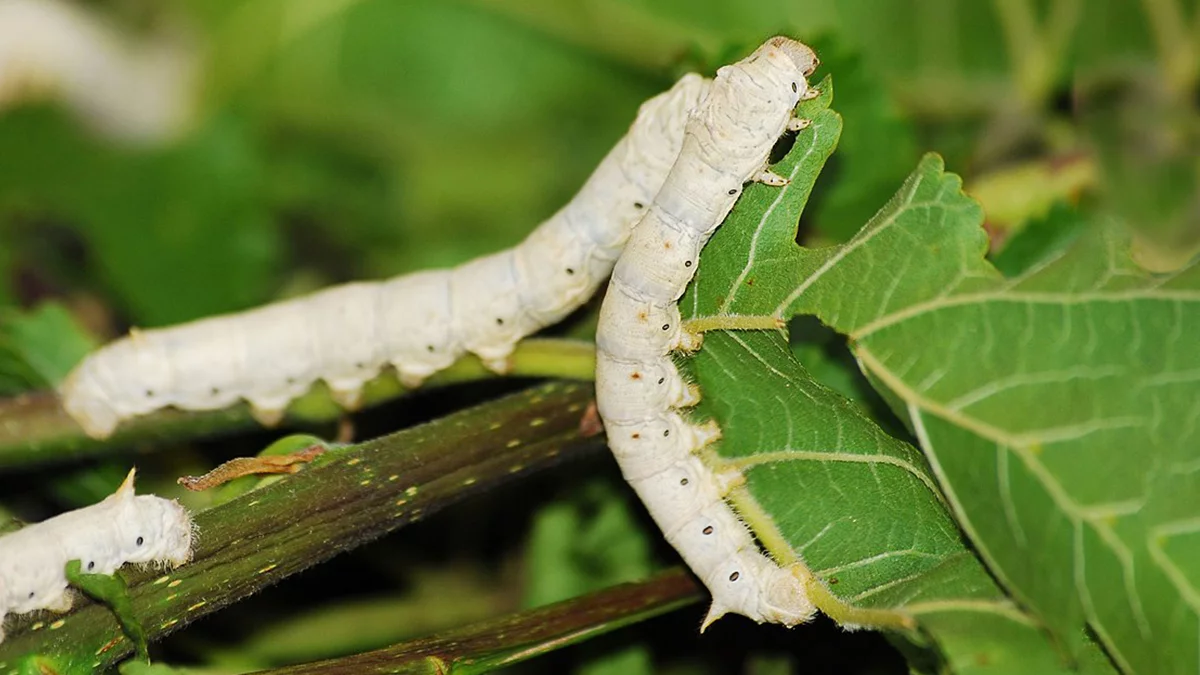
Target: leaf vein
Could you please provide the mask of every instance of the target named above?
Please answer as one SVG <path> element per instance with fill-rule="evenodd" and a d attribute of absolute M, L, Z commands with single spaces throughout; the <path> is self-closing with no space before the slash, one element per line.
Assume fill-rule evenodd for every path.
<path fill-rule="evenodd" d="M 740 469 L 748 469 L 756 466 L 780 462 L 795 461 L 813 461 L 827 464 L 833 462 L 862 463 L 875 465 L 884 464 L 896 467 L 918 479 L 938 500 L 944 504 L 942 495 L 931 477 L 908 460 L 884 454 L 864 455 L 841 452 L 825 452 L 790 449 L 783 449 L 730 460 L 731 465 Z"/>
<path fill-rule="evenodd" d="M 1077 379 L 1099 379 L 1123 375 L 1126 369 L 1114 366 L 1078 366 L 1060 370 L 1052 370 L 1035 373 L 1018 373 L 1007 377 L 997 378 L 946 402 L 946 408 L 953 410 L 961 410 L 986 400 L 996 394 L 1019 387 L 1066 382 Z"/>
<path fill-rule="evenodd" d="M 1015 606 L 1011 601 L 1003 600 L 967 600 L 938 600 L 912 603 L 905 606 L 905 610 L 914 614 L 926 614 L 942 612 L 980 612 L 998 615 L 1024 625 L 1041 628 L 1038 622 Z"/>
<path fill-rule="evenodd" d="M 1188 290 L 1163 290 L 1147 287 L 1137 289 L 1108 292 L 1099 291 L 1078 293 L 1044 292 L 1006 292 L 1001 289 L 984 292 L 971 293 L 937 299 L 915 304 L 884 317 L 880 317 L 851 331 L 848 336 L 855 340 L 860 340 L 885 328 L 922 315 L 957 306 L 994 303 L 1026 303 L 1038 305 L 1084 306 L 1094 303 L 1127 302 L 1138 300 L 1158 300 L 1169 301 L 1174 304 L 1200 302 L 1200 292 Z"/>

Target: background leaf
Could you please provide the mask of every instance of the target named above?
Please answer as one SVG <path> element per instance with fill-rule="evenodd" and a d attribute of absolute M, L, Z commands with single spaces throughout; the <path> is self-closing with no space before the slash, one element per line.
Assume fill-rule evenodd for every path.
<path fill-rule="evenodd" d="M 0 309 L 0 392 L 9 394 L 39 388 L 52 388 L 62 381 L 73 366 L 84 355 L 96 347 L 96 342 L 83 332 L 67 310 L 60 305 L 47 303 L 30 312 Z"/>

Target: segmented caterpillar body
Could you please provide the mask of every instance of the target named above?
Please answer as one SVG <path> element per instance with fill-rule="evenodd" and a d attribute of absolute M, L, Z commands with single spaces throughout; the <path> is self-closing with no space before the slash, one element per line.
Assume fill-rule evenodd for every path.
<path fill-rule="evenodd" d="M 414 387 L 467 352 L 475 353 L 493 370 L 503 372 L 513 348 L 522 337 L 558 321 L 589 298 L 609 273 L 633 226 L 659 188 L 679 151 L 686 115 L 707 94 L 708 80 L 688 74 L 667 92 L 643 104 L 628 134 L 612 149 L 574 199 L 514 248 L 471 261 L 453 269 L 425 271 L 381 282 L 348 284 L 242 313 L 214 317 L 164 329 L 137 331 L 94 352 L 72 371 L 59 390 L 65 409 L 93 437 L 105 438 L 124 420 L 168 406 L 191 410 L 220 409 L 245 398 L 261 422 L 277 422 L 288 402 L 304 393 L 318 379 L 325 380 L 340 404 L 356 407 L 362 386 L 390 363 L 406 386 Z"/>
<path fill-rule="evenodd" d="M 176 502 L 151 495 L 134 495 L 135 471 L 131 472 L 116 492 L 97 504 L 71 511 L 0 537 L 0 643 L 4 637 L 2 622 L 7 613 L 20 614 L 38 610 L 67 611 L 72 603 L 64 568 L 70 560 L 80 560 L 84 573 L 111 574 L 126 563 L 159 563 L 177 567 L 191 557 L 193 524 L 186 510 Z"/>
<path fill-rule="evenodd" d="M 677 410 L 695 403 L 699 395 L 682 378 L 671 360 L 672 350 L 698 348 L 698 339 L 682 330 L 677 302 L 693 276 L 701 248 L 730 211 L 748 180 L 780 185 L 786 182 L 766 169 L 770 149 L 786 129 L 801 129 L 805 122 L 791 118 L 796 102 L 812 95 L 805 80 L 819 62 L 809 47 L 779 36 L 768 41 L 744 61 L 720 69 L 707 98 L 689 119 L 681 153 L 646 215 L 636 227 L 615 268 L 601 311 L 597 337 L 597 404 L 613 452 L 623 472 L 667 538 L 712 593 L 713 603 L 704 625 L 731 611 L 756 620 L 794 625 L 810 618 L 815 611 L 803 586 L 808 573 L 799 565 L 781 568 L 759 550 L 750 531 L 723 498 L 742 477 L 736 472 L 718 473 L 707 467 L 695 453 L 720 435 L 715 425 L 693 426 Z"/>

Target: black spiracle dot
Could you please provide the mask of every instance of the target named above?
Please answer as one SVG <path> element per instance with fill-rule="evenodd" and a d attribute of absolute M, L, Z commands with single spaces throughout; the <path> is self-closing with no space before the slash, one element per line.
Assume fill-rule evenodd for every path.
<path fill-rule="evenodd" d="M 28 596 L 29 599 L 33 599 L 35 596 L 35 592 L 30 592 Z"/>
<path fill-rule="evenodd" d="M 427 345 L 427 350 L 430 354 L 436 351 L 436 349 L 434 345 L 430 344 L 431 345 Z"/>
<path fill-rule="evenodd" d="M 153 398 L 154 396 L 154 390 L 150 389 L 146 389 L 144 393 L 146 398 Z"/>
<path fill-rule="evenodd" d="M 729 195 L 734 195 L 737 193 L 737 189 L 735 187 L 734 189 L 730 189 L 728 192 Z"/>
<path fill-rule="evenodd" d="M 684 265 L 689 268 L 693 265 L 692 261 L 688 260 L 690 261 L 685 261 Z"/>
<path fill-rule="evenodd" d="M 210 391 L 212 396 L 218 396 L 221 392 L 220 388 L 213 386 Z"/>
<path fill-rule="evenodd" d="M 705 535 L 711 535 L 715 532 L 714 526 L 710 525 L 705 527 L 701 532 Z"/>
<path fill-rule="evenodd" d="M 662 329 L 664 331 L 668 331 L 670 328 L 670 324 L 663 324 Z"/>
<path fill-rule="evenodd" d="M 685 477 L 680 480 L 680 485 L 683 486 L 687 486 L 690 482 L 688 478 Z"/>
<path fill-rule="evenodd" d="M 740 578 L 740 574 L 738 571 L 734 571 L 729 577 L 729 581 L 734 582 L 735 582 Z"/>
<path fill-rule="evenodd" d="M 670 429 L 664 429 L 663 434 L 661 434 L 665 437 L 668 437 L 670 433 Z"/>
<path fill-rule="evenodd" d="M 87 566 L 87 570 L 90 571 L 94 570 L 95 566 L 95 562 L 93 561 L 89 561 Z"/>
<path fill-rule="evenodd" d="M 496 325 L 501 326 L 505 323 L 504 322 L 503 318 L 497 318 L 495 319 Z"/>
<path fill-rule="evenodd" d="M 570 275 L 574 275 L 575 271 L 573 268 L 567 267 L 569 268 L 565 268 L 565 270 L 566 274 Z"/>
<path fill-rule="evenodd" d="M 636 209 L 640 209 L 644 208 L 644 204 L 641 202 L 634 202 L 634 204 L 633 204 Z"/>
<path fill-rule="evenodd" d="M 792 82 L 791 86 L 793 93 L 798 92 L 798 85 L 796 82 Z"/>
<path fill-rule="evenodd" d="M 658 381 L 658 384 L 662 385 L 665 381 L 665 377 L 660 377 Z"/>
<path fill-rule="evenodd" d="M 140 536 L 136 538 L 136 542 L 135 542 L 137 546 L 142 546 L 144 543 L 144 537 Z"/>

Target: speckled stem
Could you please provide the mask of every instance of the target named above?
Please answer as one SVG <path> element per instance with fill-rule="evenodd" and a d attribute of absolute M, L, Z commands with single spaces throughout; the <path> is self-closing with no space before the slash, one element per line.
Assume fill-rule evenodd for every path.
<path fill-rule="evenodd" d="M 310 675 L 424 673 L 480 673 L 515 664 L 700 600 L 703 596 L 700 587 L 685 569 L 676 567 L 645 581 L 621 585 L 545 607 L 474 624 L 428 637 L 353 656 L 258 672 L 254 675 Z"/>
<path fill-rule="evenodd" d="M 367 443 L 326 453 L 304 471 L 195 516 L 199 534 L 193 561 L 165 575 L 147 570 L 128 574 L 135 614 L 151 641 L 293 574 L 428 515 L 463 498 L 553 463 L 560 455 L 602 446 L 602 439 L 581 440 L 578 425 L 593 391 L 587 384 L 551 383 Z M 132 649 L 111 613 L 101 606 L 83 602 L 75 610 L 60 617 L 41 617 L 42 626 L 34 631 L 30 617 L 14 621 L 0 650 L 0 672 L 23 654 L 52 652 L 68 664 L 104 669 L 123 659 Z"/>

